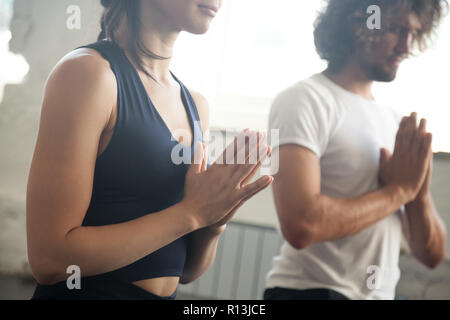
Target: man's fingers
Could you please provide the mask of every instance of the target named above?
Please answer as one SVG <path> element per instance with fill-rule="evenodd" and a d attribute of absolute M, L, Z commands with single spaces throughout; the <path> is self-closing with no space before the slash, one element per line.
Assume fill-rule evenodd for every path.
<path fill-rule="evenodd" d="M 416 112 L 412 112 L 409 118 L 409 121 L 408 125 L 410 128 L 411 129 L 417 128 L 417 114 Z"/>
<path fill-rule="evenodd" d="M 412 133 L 412 132 L 416 127 L 417 129 L 417 113 L 413 112 L 407 119 L 406 123 L 405 124 L 405 130 L 408 132 Z"/>
<path fill-rule="evenodd" d="M 381 148 L 380 153 L 380 166 L 383 167 L 388 163 L 389 159 L 388 150 L 384 148 Z"/>
<path fill-rule="evenodd" d="M 426 133 L 423 140 L 423 151 L 428 157 L 431 153 L 432 155 L 432 134 L 430 133 Z"/>
<path fill-rule="evenodd" d="M 413 112 L 409 117 L 407 117 L 405 124 L 405 131 L 409 132 L 410 134 L 417 126 L 417 113 Z"/>
<path fill-rule="evenodd" d="M 394 153 L 398 153 L 403 151 L 405 142 L 406 128 L 406 127 L 408 123 L 409 117 L 403 117 L 399 125 L 399 128 L 396 136 Z"/>
<path fill-rule="evenodd" d="M 421 119 L 419 127 L 419 132 L 421 133 L 425 133 L 426 131 L 427 122 L 426 119 Z"/>
<path fill-rule="evenodd" d="M 406 126 L 406 130 L 405 130 L 408 137 L 407 138 L 407 143 L 409 144 L 408 148 L 412 150 L 418 150 L 419 147 L 420 149 L 420 145 L 418 145 L 419 140 L 418 139 L 419 137 L 417 127 L 417 113 L 413 112 L 410 117 Z"/>

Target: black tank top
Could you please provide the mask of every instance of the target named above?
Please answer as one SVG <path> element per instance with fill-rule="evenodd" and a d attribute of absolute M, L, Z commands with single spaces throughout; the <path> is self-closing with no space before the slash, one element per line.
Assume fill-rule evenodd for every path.
<path fill-rule="evenodd" d="M 123 50 L 116 44 L 106 39 L 78 48 L 89 48 L 97 50 L 109 63 L 117 81 L 118 96 L 117 105 L 117 119 L 112 138 L 107 148 L 96 161 L 91 201 L 82 226 L 97 226 L 121 223 L 141 217 L 170 207 L 182 200 L 186 173 L 189 168 L 189 163 L 178 164 L 172 160 L 172 153 L 177 154 L 189 160 L 193 154 L 195 143 L 203 140 L 199 116 L 193 99 L 186 87 L 172 74 L 181 87 L 181 98 L 188 116 L 193 136 L 193 141 L 190 147 L 185 147 L 175 139 L 153 104 L 135 68 L 128 59 Z M 182 276 L 186 255 L 188 234 L 155 252 L 125 267 L 95 277 L 110 278 L 130 282 L 159 277 Z M 125 242 L 118 250 L 123 250 L 128 246 Z"/>

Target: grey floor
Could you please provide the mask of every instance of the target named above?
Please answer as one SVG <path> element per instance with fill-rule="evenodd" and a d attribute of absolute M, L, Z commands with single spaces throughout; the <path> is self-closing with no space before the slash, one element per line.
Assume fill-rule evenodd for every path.
<path fill-rule="evenodd" d="M 30 299 L 34 291 L 36 283 L 33 279 L 27 279 L 16 277 L 0 275 L 0 300 L 26 300 Z"/>

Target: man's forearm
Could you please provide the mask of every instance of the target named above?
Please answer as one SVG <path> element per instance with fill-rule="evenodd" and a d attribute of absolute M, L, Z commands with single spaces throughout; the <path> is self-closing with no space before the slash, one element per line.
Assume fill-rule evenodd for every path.
<path fill-rule="evenodd" d="M 218 242 L 226 227 L 225 226 L 217 228 L 206 228 L 198 230 L 188 236 L 190 237 L 188 247 L 187 256 L 182 278 L 180 279 L 180 283 L 185 284 L 192 282 L 201 276 L 212 264 L 215 258 Z"/>
<path fill-rule="evenodd" d="M 360 232 L 399 210 L 401 206 L 405 204 L 405 197 L 398 188 L 388 186 L 374 192 L 366 194 L 357 198 L 349 199 L 344 199 L 332 198 L 321 195 L 319 197 L 312 206 L 307 218 L 302 217 L 299 219 L 309 220 L 306 225 L 313 230 L 309 244 L 319 242 L 337 240 L 354 235 Z"/>
<path fill-rule="evenodd" d="M 429 267 L 432 268 L 436 267 L 445 257 L 446 249 L 446 230 L 445 225 L 438 213 L 430 193 L 425 196 L 405 205 L 406 217 L 406 231 L 408 235 L 409 244 L 414 255 L 423 263 Z"/>

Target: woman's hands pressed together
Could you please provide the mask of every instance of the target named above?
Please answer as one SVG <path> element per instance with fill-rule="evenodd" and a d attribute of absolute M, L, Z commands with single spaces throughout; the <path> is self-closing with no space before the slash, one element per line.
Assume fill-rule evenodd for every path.
<path fill-rule="evenodd" d="M 251 181 L 264 161 L 271 154 L 271 149 L 266 143 L 266 134 L 245 130 L 237 136 L 233 142 L 225 150 L 220 158 L 206 171 L 207 155 L 206 147 L 200 143 L 196 143 L 194 161 L 186 175 L 185 192 L 184 198 L 180 204 L 192 217 L 198 229 L 207 227 L 214 228 L 220 228 L 230 221 L 238 209 L 249 199 L 270 185 L 273 180 L 273 176 L 264 176 L 251 183 Z"/>

